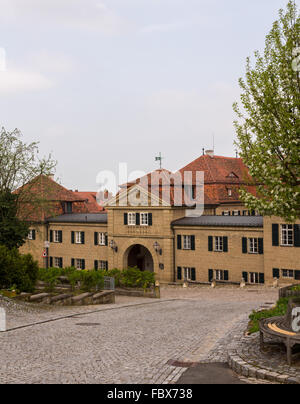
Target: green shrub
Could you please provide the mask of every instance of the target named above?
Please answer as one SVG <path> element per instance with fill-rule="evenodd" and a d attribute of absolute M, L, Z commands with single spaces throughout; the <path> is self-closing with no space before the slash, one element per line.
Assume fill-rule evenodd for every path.
<path fill-rule="evenodd" d="M 26 255 L 21 255 L 17 249 L 11 249 L 11 250 L 4 246 L 0 246 L 0 287 L 8 289 L 13 287 L 22 292 L 33 292 L 36 282 L 38 278 L 38 271 L 39 271 L 37 262 L 33 258 L 30 254 Z"/>
<path fill-rule="evenodd" d="M 122 271 L 120 281 L 121 285 L 126 286 L 124 287 L 141 288 L 146 289 L 153 285 L 155 281 L 155 276 L 153 272 L 145 271 L 141 271 L 139 268 L 135 267 L 133 268 L 129 268 Z"/>
<path fill-rule="evenodd" d="M 259 331 L 259 320 L 272 317 L 283 316 L 286 314 L 289 300 L 291 298 L 282 298 L 278 300 L 278 301 L 275 308 L 269 310 L 257 311 L 253 311 L 253 313 L 249 316 L 250 320 L 249 327 L 249 333 L 255 333 Z"/>
<path fill-rule="evenodd" d="M 62 269 L 57 268 L 53 268 L 45 269 L 41 268 L 43 269 L 39 269 L 39 273 L 38 276 L 39 280 L 40 280 L 46 283 L 46 290 L 49 291 L 53 291 L 59 280 L 58 279 L 62 274 Z"/>

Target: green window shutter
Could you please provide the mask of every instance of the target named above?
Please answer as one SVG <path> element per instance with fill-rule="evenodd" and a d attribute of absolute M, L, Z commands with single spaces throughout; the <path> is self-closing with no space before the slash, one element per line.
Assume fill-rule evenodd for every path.
<path fill-rule="evenodd" d="M 34 228 L 32 231 L 32 239 L 35 240 L 36 240 L 36 231 Z"/>
<path fill-rule="evenodd" d="M 53 230 L 50 230 L 50 242 L 53 242 Z"/>
<path fill-rule="evenodd" d="M 214 273 L 213 269 L 209 269 L 208 272 L 208 281 L 211 282 L 212 282 L 214 277 Z"/>
<path fill-rule="evenodd" d="M 105 246 L 108 246 L 108 235 L 105 235 Z"/>
<path fill-rule="evenodd" d="M 181 267 L 177 267 L 177 278 L 178 280 L 182 280 L 182 268 Z"/>
<path fill-rule="evenodd" d="M 128 213 L 124 213 L 124 225 L 128 225 Z"/>
<path fill-rule="evenodd" d="M 63 268 L 63 258 L 60 258 L 60 268 Z"/>
<path fill-rule="evenodd" d="M 71 267 L 75 267 L 75 260 L 73 257 L 71 260 Z"/>
<path fill-rule="evenodd" d="M 229 281 L 229 272 L 230 271 L 226 270 L 224 272 L 224 281 Z"/>
<path fill-rule="evenodd" d="M 140 213 L 136 213 L 136 225 L 140 225 Z"/>
<path fill-rule="evenodd" d="M 108 261 L 105 261 L 105 265 L 107 271 L 108 269 Z"/>
<path fill-rule="evenodd" d="M 208 251 L 211 251 L 212 253 L 213 249 L 213 238 L 214 237 L 210 236 L 208 238 Z"/>
<path fill-rule="evenodd" d="M 181 235 L 177 235 L 177 249 L 180 250 L 182 249 L 182 237 Z"/>
<path fill-rule="evenodd" d="M 195 250 L 195 237 L 193 234 L 191 237 L 191 250 Z"/>
<path fill-rule="evenodd" d="M 94 245 L 98 245 L 99 243 L 98 239 L 99 233 L 98 232 L 94 232 Z"/>
<path fill-rule="evenodd" d="M 153 224 L 153 214 L 151 213 L 149 213 L 148 218 L 148 222 L 149 226 L 152 226 Z"/>
<path fill-rule="evenodd" d="M 196 269 L 195 268 L 191 268 L 191 279 L 192 281 L 196 281 Z"/>
<path fill-rule="evenodd" d="M 85 244 L 85 232 L 81 232 L 81 240 L 82 244 Z"/>
<path fill-rule="evenodd" d="M 97 272 L 98 268 L 98 260 L 95 260 L 94 263 L 94 268 Z"/>
<path fill-rule="evenodd" d="M 264 284 L 265 282 L 265 277 L 264 273 L 259 273 L 259 282 L 260 284 Z"/>
<path fill-rule="evenodd" d="M 223 250 L 224 252 L 228 252 L 228 237 L 223 237 Z"/>
<path fill-rule="evenodd" d="M 300 271 L 298 270 L 296 270 L 295 273 L 295 280 L 300 280 Z"/>
<path fill-rule="evenodd" d="M 243 278 L 246 283 L 248 283 L 248 272 L 243 272 L 242 275 Z"/>
<path fill-rule="evenodd" d="M 263 238 L 259 238 L 258 241 L 258 248 L 259 254 L 263 254 L 264 252 L 264 242 Z"/>
<path fill-rule="evenodd" d="M 295 224 L 294 227 L 294 246 L 296 247 L 300 247 L 300 226 L 299 224 Z"/>
<path fill-rule="evenodd" d="M 248 252 L 248 241 L 246 237 L 243 237 L 242 240 L 242 252 L 243 254 L 247 254 Z"/>
<path fill-rule="evenodd" d="M 74 244 L 75 242 L 75 233 L 73 230 L 71 233 L 71 243 Z"/>
<path fill-rule="evenodd" d="M 276 268 L 273 268 L 273 278 L 281 279 L 280 278 L 280 269 Z"/>
<path fill-rule="evenodd" d="M 272 224 L 272 245 L 275 246 L 279 246 L 279 224 Z"/>
<path fill-rule="evenodd" d="M 85 259 L 83 259 L 82 262 L 82 268 L 84 271 L 86 267 L 85 266 Z"/>
<path fill-rule="evenodd" d="M 51 269 L 53 266 L 53 257 L 49 257 L 49 265 Z"/>
<path fill-rule="evenodd" d="M 63 241 L 63 232 L 61 231 L 59 231 L 59 242 L 62 243 Z"/>

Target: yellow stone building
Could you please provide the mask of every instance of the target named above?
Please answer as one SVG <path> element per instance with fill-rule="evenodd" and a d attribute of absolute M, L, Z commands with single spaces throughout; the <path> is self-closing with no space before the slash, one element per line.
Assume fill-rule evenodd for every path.
<path fill-rule="evenodd" d="M 68 207 L 54 216 L 35 223 L 29 235 L 28 241 L 20 250 L 24 253 L 30 252 L 39 262 L 41 266 L 60 267 L 74 266 L 80 269 L 109 269 L 136 266 L 143 270 L 154 271 L 159 282 L 182 282 L 186 281 L 207 283 L 215 279 L 220 281 L 237 283 L 243 279 L 249 284 L 272 284 L 275 277 L 281 283 L 300 282 L 300 221 L 294 224 L 289 224 L 278 218 L 260 216 L 255 212 L 249 212 L 239 200 L 238 191 L 241 186 L 248 187 L 249 191 L 255 193 L 255 187 L 249 185 L 246 168 L 241 160 L 216 156 L 209 152 L 182 169 L 180 173 L 200 171 L 204 173 L 204 187 L 203 216 L 189 216 L 195 206 L 176 205 L 174 196 L 175 190 L 171 180 L 170 197 L 167 204 L 162 195 L 164 187 L 160 181 L 157 190 L 151 186 L 151 178 L 146 188 L 142 179 L 122 186 L 117 196 L 109 201 L 104 210 L 92 208 L 91 200 L 86 199 L 87 193 L 75 193 L 73 203 L 71 192 L 60 187 L 59 205 Z M 190 183 L 190 199 L 193 199 L 197 184 L 194 179 Z M 159 170 L 154 173 L 161 179 L 172 174 L 164 170 Z M 128 201 L 132 195 L 140 202 L 137 206 L 132 206 Z M 96 198 L 91 194 L 89 198 Z"/>

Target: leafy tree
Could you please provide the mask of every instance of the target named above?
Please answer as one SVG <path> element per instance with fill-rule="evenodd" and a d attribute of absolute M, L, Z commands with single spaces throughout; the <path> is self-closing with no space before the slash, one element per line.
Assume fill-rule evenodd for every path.
<path fill-rule="evenodd" d="M 240 150 L 240 154 L 249 170 L 257 187 L 257 193 L 256 197 L 245 190 L 241 190 L 241 197 L 249 209 L 255 209 L 264 215 L 274 215 L 282 217 L 291 222 L 300 217 L 300 76 L 300 22 L 298 10 L 294 1 L 289 1 L 286 11 L 280 9 L 279 20 L 274 23 L 272 29 L 266 38 L 266 44 L 264 54 L 255 51 L 256 66 L 252 66 L 250 58 L 247 59 L 246 78 L 239 81 L 242 91 L 241 100 L 242 108 L 235 102 L 234 109 L 238 117 L 235 123 L 237 135 L 237 145 Z"/>
<path fill-rule="evenodd" d="M 17 129 L 12 132 L 7 132 L 3 127 L 0 131 L 0 244 L 6 245 L 8 248 L 19 247 L 23 244 L 28 233 L 28 226 L 30 223 L 26 220 L 30 216 L 30 212 L 38 211 L 45 203 L 43 196 L 36 193 L 35 179 L 42 175 L 50 175 L 57 164 L 52 159 L 50 154 L 47 158 L 39 158 L 38 142 L 28 144 L 23 142 L 21 132 Z"/>

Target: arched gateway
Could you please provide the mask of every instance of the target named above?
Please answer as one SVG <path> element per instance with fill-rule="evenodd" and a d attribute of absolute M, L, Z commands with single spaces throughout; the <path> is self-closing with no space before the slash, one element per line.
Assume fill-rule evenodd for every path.
<path fill-rule="evenodd" d="M 125 267 L 137 267 L 142 271 L 146 271 L 154 272 L 154 263 L 153 258 L 150 252 L 147 248 L 142 245 L 138 244 L 136 244 L 130 247 L 129 247 L 125 253 L 124 260 Z"/>

